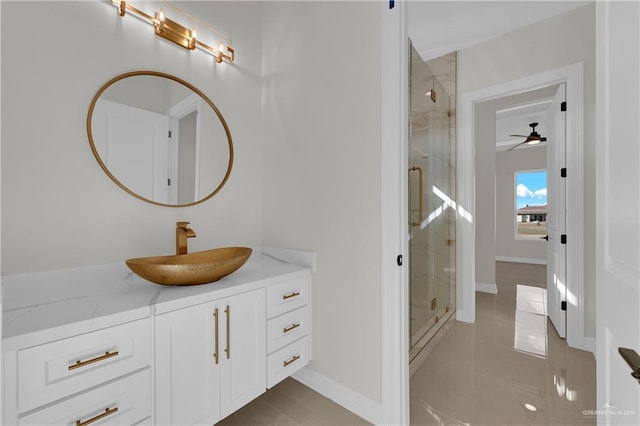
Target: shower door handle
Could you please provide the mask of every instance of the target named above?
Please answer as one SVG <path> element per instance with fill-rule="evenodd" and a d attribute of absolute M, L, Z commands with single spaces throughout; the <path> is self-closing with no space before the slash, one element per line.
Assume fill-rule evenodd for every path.
<path fill-rule="evenodd" d="M 416 227 L 421 225 L 423 214 L 423 173 L 421 167 L 414 166 L 409 169 L 409 173 L 416 171 L 418 172 L 419 180 L 419 186 L 418 184 L 419 192 L 419 220 L 416 222 L 411 222 L 411 227 Z"/>

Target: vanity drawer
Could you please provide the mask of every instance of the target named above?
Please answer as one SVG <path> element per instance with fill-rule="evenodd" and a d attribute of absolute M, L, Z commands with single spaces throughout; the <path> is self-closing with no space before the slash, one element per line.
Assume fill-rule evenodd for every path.
<path fill-rule="evenodd" d="M 149 319 L 141 320 L 21 350 L 17 353 L 18 397 L 18 412 L 24 412 L 70 395 L 150 365 L 151 359 L 151 332 Z"/>
<path fill-rule="evenodd" d="M 307 336 L 287 346 L 268 356 L 267 361 L 267 388 L 271 388 L 284 379 L 304 367 L 310 360 L 309 352 L 310 347 L 309 342 L 309 337 Z"/>
<path fill-rule="evenodd" d="M 286 281 L 267 287 L 267 317 L 270 318 L 277 316 L 294 309 L 307 305 L 309 300 L 309 277 L 305 276 Z"/>
<path fill-rule="evenodd" d="M 308 307 L 305 306 L 271 319 L 267 323 L 267 352 L 270 353 L 290 343 L 291 343 L 308 334 Z"/>
<path fill-rule="evenodd" d="M 18 425 L 71 425 L 95 423 L 97 425 L 128 425 L 137 424 L 150 417 L 151 413 L 151 380 L 150 369 L 146 369 L 132 375 L 108 384 L 33 413 L 18 419 Z"/>

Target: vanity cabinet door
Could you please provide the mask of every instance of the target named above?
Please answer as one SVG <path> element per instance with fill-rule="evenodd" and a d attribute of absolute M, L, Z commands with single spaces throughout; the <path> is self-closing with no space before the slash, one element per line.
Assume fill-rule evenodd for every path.
<path fill-rule="evenodd" d="M 265 289 L 259 289 L 231 297 L 222 301 L 220 309 L 223 313 L 221 324 L 224 324 L 224 348 L 221 352 L 221 402 L 222 418 L 227 416 L 266 391 L 266 372 Z"/>
<path fill-rule="evenodd" d="M 155 344 L 156 366 L 156 423 L 160 425 L 186 425 L 203 424 L 212 425 L 220 419 L 220 364 L 215 362 L 216 336 L 220 347 L 221 340 L 220 331 L 215 329 L 215 314 L 221 315 L 216 302 L 191 307 L 156 316 L 156 340 Z"/>
<path fill-rule="evenodd" d="M 213 302 L 194 306 L 156 316 L 156 423 L 160 425 L 186 425 L 203 424 L 212 425 L 265 392 L 266 388 L 266 371 L 265 292 L 263 288 Z"/>

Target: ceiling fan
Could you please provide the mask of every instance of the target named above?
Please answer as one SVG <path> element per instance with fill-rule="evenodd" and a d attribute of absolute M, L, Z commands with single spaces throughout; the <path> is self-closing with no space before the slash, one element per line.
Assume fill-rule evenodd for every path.
<path fill-rule="evenodd" d="M 525 144 L 532 145 L 547 141 L 547 138 L 542 136 L 536 132 L 535 128 L 537 127 L 539 123 L 535 122 L 528 125 L 533 129 L 529 135 L 509 135 L 512 137 L 526 137 L 525 141 L 524 141 L 513 146 L 506 150 L 508 151 L 512 150 L 521 145 Z"/>

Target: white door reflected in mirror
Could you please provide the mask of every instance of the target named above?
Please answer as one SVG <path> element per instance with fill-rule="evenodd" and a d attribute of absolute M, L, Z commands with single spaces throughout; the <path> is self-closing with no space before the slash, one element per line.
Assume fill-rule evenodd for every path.
<path fill-rule="evenodd" d="M 140 199 L 156 204 L 168 206 L 186 206 L 196 204 L 209 198 L 219 191 L 230 175 L 233 158 L 233 149 L 229 130 L 220 112 L 204 94 L 188 83 L 167 74 L 148 71 L 141 71 L 118 76 L 103 86 L 94 98 L 89 111 L 88 124 L 89 141 L 95 156 L 102 168 L 121 188 Z"/>

